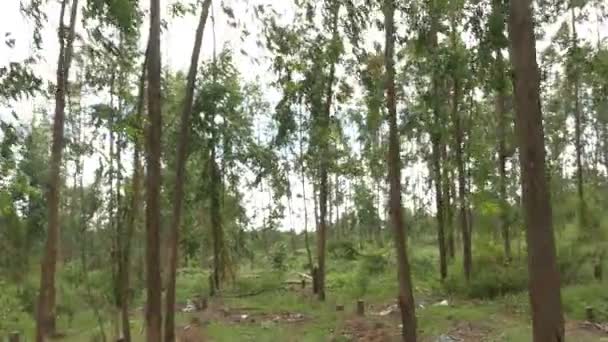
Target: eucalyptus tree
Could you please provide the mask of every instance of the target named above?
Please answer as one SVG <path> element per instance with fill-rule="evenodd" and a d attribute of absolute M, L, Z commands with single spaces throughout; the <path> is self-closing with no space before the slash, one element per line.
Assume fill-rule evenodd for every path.
<path fill-rule="evenodd" d="M 545 173 L 545 149 L 540 96 L 540 74 L 536 59 L 536 48 L 532 4 L 530 0 L 517 0 L 510 3 L 508 26 L 511 58 L 514 71 L 514 86 L 516 121 L 516 128 L 520 152 L 520 161 L 523 202 L 524 207 L 528 254 L 529 287 L 532 317 L 533 340 L 538 342 L 543 341 L 564 341 L 564 320 L 561 307 L 560 278 L 556 260 L 555 239 L 553 233 L 552 212 L 547 179 Z"/>
<path fill-rule="evenodd" d="M 161 153 L 161 132 L 162 126 L 161 103 L 161 67 L 160 44 L 160 28 L 161 24 L 160 11 L 160 0 L 150 0 L 150 22 L 147 71 L 148 85 L 147 94 L 149 121 L 147 131 L 146 155 L 147 159 L 146 188 L 146 270 L 147 278 L 146 327 L 146 340 L 150 342 L 161 342 L 162 314 L 161 291 L 160 256 L 160 201 L 161 167 L 160 163 Z"/>
<path fill-rule="evenodd" d="M 205 0 L 202 6 L 199 22 L 195 35 L 195 39 L 191 59 L 191 64 L 189 68 L 186 90 L 181 117 L 180 132 L 180 137 L 177 149 L 177 162 L 175 176 L 175 183 L 169 252 L 169 276 L 166 299 L 165 336 L 165 342 L 171 342 L 175 340 L 175 323 L 174 319 L 175 303 L 175 285 L 178 260 L 178 249 L 179 233 L 183 196 L 183 188 L 185 175 L 188 143 L 190 131 L 190 122 L 195 89 L 196 75 L 204 31 L 205 26 L 209 12 L 209 8 L 211 4 L 211 0 Z"/>
<path fill-rule="evenodd" d="M 55 315 L 55 280 L 59 235 L 59 213 L 62 153 L 64 142 L 64 130 L 66 91 L 73 52 L 73 43 L 75 39 L 76 19 L 78 11 L 78 0 L 72 0 L 70 8 L 69 25 L 65 26 L 64 17 L 69 0 L 63 0 L 60 9 L 58 34 L 59 40 L 59 53 L 56 74 L 55 105 L 49 175 L 49 187 L 47 195 L 48 211 L 48 228 L 44 254 L 41 264 L 40 291 L 38 301 L 36 327 L 36 340 L 41 342 L 55 333 L 56 326 Z"/>
<path fill-rule="evenodd" d="M 507 195 L 508 175 L 506 167 L 508 159 L 511 153 L 508 143 L 508 134 L 511 130 L 507 106 L 508 88 L 506 64 L 504 60 L 503 52 L 507 45 L 505 22 L 505 12 L 506 8 L 503 2 L 499 0 L 492 0 L 492 10 L 488 20 L 486 38 L 488 46 L 486 50 L 490 50 L 494 57 L 492 61 L 493 68 L 490 72 L 490 81 L 491 87 L 494 93 L 494 110 L 496 117 L 496 131 L 497 139 L 496 148 L 498 171 L 499 175 L 498 184 L 498 192 L 500 207 L 500 229 L 502 234 L 504 253 L 507 260 L 511 259 L 511 244 L 508 193 Z"/>
<path fill-rule="evenodd" d="M 466 171 L 467 157 L 465 153 L 465 145 L 467 138 L 465 117 L 462 112 L 466 112 L 466 97 L 474 86 L 475 80 L 465 77 L 469 72 L 469 52 L 463 42 L 459 22 L 464 16 L 464 4 L 461 0 L 448 3 L 447 20 L 449 27 L 446 32 L 448 48 L 447 74 L 449 75 L 451 90 L 449 114 L 451 121 L 454 151 L 454 159 L 456 170 L 458 189 L 452 192 L 453 196 L 458 199 L 458 214 L 460 229 L 462 237 L 463 267 L 466 280 L 470 278 L 472 267 L 472 242 L 468 210 L 469 206 L 468 199 L 467 181 L 468 177 Z"/>
<path fill-rule="evenodd" d="M 402 333 L 403 340 L 409 342 L 415 342 L 417 334 L 416 325 L 415 306 L 413 296 L 413 291 L 408 258 L 405 232 L 406 228 L 403 216 L 403 210 L 401 200 L 401 169 L 399 136 L 397 122 L 397 115 L 395 81 L 394 51 L 395 39 L 395 26 L 394 22 L 395 8 L 394 0 L 385 0 L 383 4 L 384 17 L 385 45 L 386 89 L 386 102 L 388 115 L 389 131 L 388 164 L 388 178 L 390 186 L 390 194 L 389 198 L 391 222 L 393 228 L 395 248 L 396 248 L 399 291 L 398 303 L 401 311 Z"/>
<path fill-rule="evenodd" d="M 279 123 L 279 141 L 284 137 L 289 137 L 297 127 L 292 110 L 301 103 L 309 114 L 308 126 L 309 140 L 308 147 L 309 163 L 315 179 L 313 183 L 319 192 L 314 191 L 313 198 L 319 205 L 316 240 L 317 244 L 317 263 L 314 275 L 314 289 L 320 300 L 325 300 L 325 255 L 328 225 L 329 174 L 332 169 L 331 131 L 335 126 L 331 117 L 336 100 L 336 85 L 338 81 L 337 69 L 345 47 L 341 38 L 341 16 L 342 0 L 329 0 L 319 3 L 309 1 L 301 2 L 296 12 L 296 18 L 292 25 L 282 26 L 278 23 L 276 17 L 266 16 L 263 19 L 269 49 L 275 54 L 273 67 L 279 78 L 279 83 L 284 93 L 281 109 L 277 116 Z"/>

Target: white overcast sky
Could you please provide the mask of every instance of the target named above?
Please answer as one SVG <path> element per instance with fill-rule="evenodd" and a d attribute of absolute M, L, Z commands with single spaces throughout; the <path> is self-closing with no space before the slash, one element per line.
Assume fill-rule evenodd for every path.
<path fill-rule="evenodd" d="M 198 13 L 181 18 L 168 18 L 166 10 L 174 0 L 160 0 L 164 12 L 163 18 L 169 22 L 168 30 L 164 31 L 161 42 L 162 64 L 174 70 L 187 70 L 193 43 L 195 29 L 197 25 Z M 272 80 L 273 75 L 269 72 L 267 64 L 256 65 L 251 61 L 251 57 L 263 58 L 265 52 L 257 47 L 253 35 L 242 44 L 239 31 L 227 25 L 225 16 L 216 0 L 214 4 L 216 21 L 216 44 L 218 51 L 227 43 L 235 50 L 236 63 L 246 80 L 251 81 L 259 77 L 264 82 Z M 16 46 L 11 49 L 0 42 L 0 65 L 5 65 L 12 61 L 18 62 L 29 56 L 33 51 L 31 23 L 24 19 L 19 10 L 19 0 L 1 0 L 2 4 L 0 15 L 0 37 L 4 38 L 8 32 L 16 39 Z M 36 65 L 35 72 L 46 80 L 54 82 L 58 47 L 56 35 L 59 8 L 57 0 L 50 0 L 46 7 L 48 20 L 43 31 L 43 62 Z M 269 3 L 283 16 L 283 20 L 288 22 L 293 14 L 292 0 L 225 0 L 235 11 L 236 16 L 254 35 L 257 28 L 250 15 L 245 14 L 245 2 L 250 6 Z M 34 108 L 42 106 L 50 112 L 53 105 L 52 101 L 37 99 L 31 99 L 11 104 L 10 108 L 0 105 L 0 118 L 7 119 L 10 115 L 11 109 L 15 111 L 23 123 L 29 121 Z M 415 192 L 422 194 L 429 192 L 425 179 L 427 169 L 417 164 L 413 169 L 409 168 L 404 172 L 410 186 L 416 185 Z M 303 202 L 295 198 L 292 203 L 295 217 L 285 219 L 283 230 L 295 226 L 297 231 L 302 229 Z M 268 194 L 255 191 L 246 194 L 245 201 L 249 214 L 268 202 Z M 202 49 L 202 59 L 211 59 L 213 40 L 211 20 L 207 20 Z M 598 26 L 593 23 L 579 26 L 580 35 L 593 40 L 598 35 Z M 144 49 L 149 24 L 147 18 L 142 27 L 141 49 Z M 96 161 L 90 160 L 85 166 L 91 175 L 96 165 Z M 606 23 L 599 27 L 600 36 L 606 37 L 608 30 Z M 292 186 L 296 195 L 300 192 L 301 187 L 294 177 Z M 277 97 L 276 91 L 267 91 L 270 102 L 276 101 Z M 312 201 L 309 199 L 309 230 L 312 226 Z M 250 56 L 243 56 L 238 52 L 242 47 Z M 539 50 L 546 46 L 548 42 L 539 42 Z M 253 221 L 259 225 L 261 216 Z M 556 27 L 548 30 L 549 37 Z M 307 190 L 307 196 L 311 195 L 311 187 Z M 146 1 L 140 3 L 147 5 Z"/>

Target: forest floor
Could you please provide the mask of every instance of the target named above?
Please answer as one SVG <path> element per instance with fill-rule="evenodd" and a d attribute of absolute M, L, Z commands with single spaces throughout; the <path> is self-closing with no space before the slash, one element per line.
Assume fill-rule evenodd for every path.
<path fill-rule="evenodd" d="M 210 298 L 206 310 L 187 310 L 188 305 L 206 295 L 209 273 L 197 266 L 179 269 L 177 283 L 177 308 L 178 342 L 239 342 L 243 341 L 268 342 L 335 342 L 358 341 L 382 342 L 399 341 L 400 327 L 400 314 L 394 298 L 397 291 L 392 257 L 360 257 L 350 260 L 334 258 L 327 271 L 327 300 L 320 303 L 312 293 L 309 282 L 303 289 L 300 284 L 305 253 L 297 253 L 281 272 L 269 267 L 263 268 L 242 265 L 238 276 L 226 286 L 220 295 Z M 453 280 L 438 281 L 434 251 L 419 248 L 412 256 L 412 264 L 419 342 L 500 342 L 516 342 L 531 341 L 531 323 L 528 297 L 524 283 L 521 290 L 509 291 L 484 299 L 476 299 L 462 292 L 450 290 L 450 286 L 463 285 L 467 288 L 496 283 L 492 277 L 486 283 L 457 281 L 460 273 L 456 265 L 450 270 Z M 608 342 L 608 283 L 589 281 L 581 279 L 562 288 L 562 300 L 566 321 L 567 340 L 577 342 Z M 99 341 L 101 323 L 108 341 L 116 341 L 110 337 L 114 329 L 110 318 L 116 315 L 111 307 L 103 307 L 103 319 L 97 319 L 90 308 L 80 307 L 70 321 L 60 315 L 58 324 L 65 337 L 60 341 L 71 342 Z M 132 334 L 133 342 L 144 342 L 143 325 L 143 297 L 139 294 L 133 303 Z M 589 305 L 595 309 L 597 324 L 585 321 L 586 309 Z M 27 340 L 32 339 L 33 323 L 32 319 L 22 329 Z M 365 315 L 357 315 L 357 300 L 365 301 Z M 62 301 L 69 301 L 70 291 L 64 290 Z M 482 274 L 491 276 L 501 268 Z"/>
<path fill-rule="evenodd" d="M 361 341 L 380 342 L 400 341 L 400 315 L 396 303 L 366 303 L 366 312 L 364 316 L 356 315 L 356 302 L 340 304 L 333 302 L 319 303 L 308 293 L 285 291 L 278 293 L 268 293 L 247 298 L 245 307 L 241 297 L 239 301 L 225 300 L 213 300 L 205 311 L 181 315 L 181 320 L 188 322 L 180 326 L 179 336 L 183 342 L 208 341 L 336 341 Z M 531 341 L 531 336 L 529 318 L 512 310 L 506 302 L 456 301 L 452 303 L 447 300 L 427 305 L 419 304 L 417 312 L 420 340 L 424 342 L 507 341 Z M 594 324 L 584 321 L 568 320 L 566 326 L 567 341 L 587 342 L 608 341 L 608 324 Z M 344 311 L 336 311 L 336 305 L 344 305 Z M 279 302 L 285 303 L 284 307 L 279 306 Z"/>

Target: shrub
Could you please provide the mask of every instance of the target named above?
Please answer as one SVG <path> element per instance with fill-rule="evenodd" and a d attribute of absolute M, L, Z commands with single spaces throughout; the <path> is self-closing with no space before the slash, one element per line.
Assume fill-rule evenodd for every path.
<path fill-rule="evenodd" d="M 328 246 L 328 252 L 333 259 L 355 260 L 360 254 L 355 248 L 353 243 L 349 241 L 338 241 L 334 242 L 330 242 Z"/>
<path fill-rule="evenodd" d="M 184 302 L 189 299 L 208 293 L 208 288 L 209 282 L 208 278 L 209 274 L 201 269 L 196 267 L 192 267 L 190 268 L 185 268 L 178 270 L 176 281 L 176 297 L 179 302 Z"/>
<path fill-rule="evenodd" d="M 285 244 L 281 243 L 276 245 L 272 252 L 270 256 L 272 268 L 276 271 L 282 271 L 286 270 L 287 266 L 287 249 Z"/>
<path fill-rule="evenodd" d="M 444 286 L 447 292 L 464 296 L 471 298 L 486 299 L 492 299 L 506 294 L 519 292 L 527 289 L 527 271 L 525 258 L 519 259 L 509 262 L 505 260 L 503 253 L 499 246 L 491 242 L 474 246 L 477 253 L 473 255 L 473 270 L 468 283 L 465 279 L 460 260 L 455 261 L 458 266 L 452 269 L 448 277 L 444 283 Z"/>
<path fill-rule="evenodd" d="M 364 295 L 367 291 L 369 286 L 370 280 L 376 276 L 383 273 L 386 270 L 388 263 L 387 259 L 381 255 L 367 255 L 362 257 L 360 261 L 358 262 L 356 274 L 354 278 L 356 294 L 360 296 Z"/>
<path fill-rule="evenodd" d="M 17 288 L 0 281 L 0 336 L 14 330 L 20 330 L 24 323 L 28 320 L 28 316 L 25 312 L 23 307 L 19 299 L 19 292 Z"/>

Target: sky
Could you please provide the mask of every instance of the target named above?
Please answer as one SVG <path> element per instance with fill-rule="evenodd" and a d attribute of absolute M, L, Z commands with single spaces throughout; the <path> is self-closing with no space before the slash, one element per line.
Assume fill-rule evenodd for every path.
<path fill-rule="evenodd" d="M 269 64 L 264 59 L 265 51 L 257 46 L 253 38 L 240 42 L 240 29 L 235 29 L 227 25 L 226 16 L 220 8 L 218 1 L 214 1 L 215 29 L 215 45 L 219 52 L 226 43 L 235 51 L 246 50 L 248 57 L 236 52 L 236 64 L 246 81 L 258 80 L 265 85 L 275 77 L 269 70 Z M 194 34 L 198 19 L 198 13 L 180 18 L 170 18 L 167 14 L 167 9 L 174 0 L 161 0 L 162 18 L 168 21 L 168 28 L 163 34 L 161 40 L 162 63 L 165 67 L 186 72 L 189 66 Z M 5 36 L 8 32 L 17 43 L 13 49 L 0 43 L 0 66 L 13 61 L 20 61 L 30 56 L 33 50 L 32 36 L 32 25 L 19 12 L 19 0 L 3 0 L 2 9 L 0 13 L 0 35 Z M 54 83 L 58 50 L 56 31 L 58 24 L 59 6 L 57 1 L 52 0 L 45 6 L 48 20 L 42 33 L 43 37 L 42 63 L 36 65 L 33 71 L 46 80 Z M 259 28 L 253 20 L 250 13 L 246 13 L 244 4 L 252 5 L 271 3 L 274 9 L 281 14 L 283 22 L 289 22 L 293 16 L 292 1 L 282 0 L 225 0 L 234 9 L 236 18 L 253 33 Z M 11 108 L 0 106 L 0 119 L 10 119 L 10 108 L 16 112 L 21 122 L 29 122 L 34 108 L 42 106 L 52 113 L 53 101 L 37 98 L 10 103 Z M 415 186 L 414 192 L 422 194 L 426 201 L 430 201 L 428 183 L 424 180 L 428 171 L 422 164 L 408 166 L 404 171 L 404 176 L 410 186 Z M 291 178 L 292 186 L 296 195 L 291 204 L 294 214 L 283 221 L 283 229 L 294 227 L 298 232 L 303 228 L 303 202 L 297 195 L 301 186 L 298 179 Z M 269 193 L 257 191 L 245 191 L 244 201 L 248 212 L 251 216 L 268 202 Z M 203 40 L 201 59 L 208 60 L 212 58 L 214 37 L 211 23 L 208 19 Z M 597 37 L 598 25 L 579 25 L 579 33 L 581 37 Z M 85 175 L 91 182 L 96 164 L 96 158 L 85 161 Z M 266 97 L 273 105 L 279 98 L 280 94 L 267 87 Z M 147 37 L 148 19 L 143 24 L 140 46 L 143 52 Z M 605 23 L 599 27 L 599 33 L 605 38 L 608 34 L 608 27 Z M 310 217 L 308 222 L 312 222 L 312 199 L 307 202 Z M 539 51 L 548 45 L 548 41 L 538 41 Z M 550 37 L 557 29 L 557 24 L 547 30 Z M 259 225 L 262 216 L 257 215 L 253 225 Z M 368 38 L 368 43 L 379 38 L 377 34 Z M 252 62 L 254 56 L 263 62 L 259 65 Z M 312 187 L 308 183 L 307 195 L 312 194 Z M 76 32 L 83 32 L 79 24 Z M 406 197 L 406 205 L 413 205 Z M 284 206 L 288 208 L 288 203 L 284 200 Z"/>

